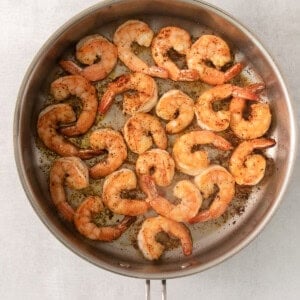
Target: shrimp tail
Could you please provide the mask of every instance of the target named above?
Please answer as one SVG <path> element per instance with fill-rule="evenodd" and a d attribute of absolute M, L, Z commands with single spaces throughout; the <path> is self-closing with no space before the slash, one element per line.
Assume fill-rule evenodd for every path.
<path fill-rule="evenodd" d="M 224 82 L 227 82 L 239 74 L 243 69 L 245 67 L 243 63 L 237 63 L 234 65 L 224 73 Z"/>
<path fill-rule="evenodd" d="M 256 139 L 252 140 L 254 148 L 257 148 L 262 149 L 271 147 L 275 145 L 276 143 L 277 142 L 273 139 L 269 138 L 259 138 L 261 139 Z"/>
<path fill-rule="evenodd" d="M 147 175 L 142 175 L 139 180 L 139 184 L 142 190 L 147 196 L 146 202 L 147 201 L 149 201 L 153 199 L 159 197 L 158 192 L 156 188 L 154 179 L 151 176 Z"/>
<path fill-rule="evenodd" d="M 83 150 L 79 150 L 78 153 L 78 157 L 80 157 L 82 159 L 90 159 L 96 156 L 103 154 L 105 152 L 101 149 L 85 149 Z"/>
<path fill-rule="evenodd" d="M 193 224 L 201 222 L 205 222 L 211 219 L 210 211 L 209 210 L 206 210 L 199 212 L 196 216 L 190 219 L 189 222 L 191 224 Z"/>
<path fill-rule="evenodd" d="M 232 95 L 235 97 L 244 98 L 244 99 L 257 101 L 259 100 L 259 96 L 250 90 L 246 88 L 243 88 L 236 86 L 233 87 Z"/>
<path fill-rule="evenodd" d="M 246 89 L 252 93 L 258 93 L 265 89 L 265 83 L 263 82 L 258 83 L 252 84 L 246 87 Z"/>
<path fill-rule="evenodd" d="M 107 90 L 104 94 L 99 104 L 98 109 L 99 114 L 103 115 L 108 111 L 112 104 L 114 99 L 114 92 L 108 89 Z"/>
<path fill-rule="evenodd" d="M 73 75 L 81 75 L 82 71 L 82 68 L 81 68 L 76 64 L 72 61 L 70 60 L 61 60 L 59 63 L 60 66 L 67 72 Z"/>
<path fill-rule="evenodd" d="M 124 232 L 136 221 L 137 217 L 133 216 L 125 216 L 121 222 L 117 225 L 117 227 L 122 233 Z"/>
<path fill-rule="evenodd" d="M 74 218 L 74 213 L 75 213 L 72 207 L 66 202 L 61 202 L 57 204 L 57 208 L 59 212 L 60 211 L 64 219 L 70 222 L 72 222 Z"/>

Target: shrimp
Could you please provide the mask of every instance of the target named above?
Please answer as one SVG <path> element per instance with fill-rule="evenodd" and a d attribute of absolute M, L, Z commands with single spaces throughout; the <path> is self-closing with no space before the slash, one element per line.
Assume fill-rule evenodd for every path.
<path fill-rule="evenodd" d="M 89 196 L 83 201 L 77 209 L 74 216 L 74 223 L 77 229 L 81 234 L 90 239 L 95 240 L 105 241 L 109 242 L 118 239 L 129 227 L 136 219 L 135 217 L 131 217 L 125 216 L 120 223 L 112 226 L 97 226 L 93 221 L 93 215 L 97 214 L 103 211 L 104 207 L 103 203 L 100 197 L 96 196 Z"/>
<path fill-rule="evenodd" d="M 186 69 L 180 70 L 174 62 L 169 58 L 168 54 L 169 50 L 173 49 L 180 54 L 185 55 L 189 52 L 191 45 L 191 38 L 188 32 L 182 29 L 177 27 L 172 27 L 171 26 L 162 28 L 152 42 L 151 50 L 152 52 L 152 56 L 157 65 L 167 70 L 169 74 L 169 78 L 175 81 L 194 81 L 199 79 L 199 75 L 196 70 Z"/>
<path fill-rule="evenodd" d="M 120 59 L 131 71 L 144 73 L 150 76 L 158 77 L 163 78 L 168 78 L 168 72 L 164 69 L 160 67 L 156 66 L 149 66 L 132 52 L 131 46 L 135 42 L 142 46 L 146 47 L 150 47 L 154 34 L 150 27 L 145 23 L 141 21 L 137 20 L 129 20 L 118 27 L 114 35 L 113 40 L 117 47 L 118 51 L 118 55 Z"/>
<path fill-rule="evenodd" d="M 56 100 L 61 101 L 67 99 L 71 94 L 81 99 L 82 103 L 82 110 L 75 124 L 70 126 L 66 127 L 60 129 L 61 133 L 68 136 L 73 136 L 80 135 L 86 133 L 90 129 L 94 122 L 96 117 L 97 111 L 98 101 L 96 93 L 96 89 L 84 77 L 77 75 L 72 75 L 59 78 L 53 82 L 52 82 L 50 90 Z"/>
<path fill-rule="evenodd" d="M 174 188 L 173 191 L 174 196 L 182 200 L 180 203 L 176 205 L 170 202 L 165 198 L 159 195 L 156 188 L 153 179 L 149 176 L 145 175 L 141 177 L 140 183 L 143 190 L 148 196 L 146 200 L 150 205 L 158 214 L 178 222 L 187 222 L 197 214 L 201 206 L 202 202 L 202 197 L 199 190 L 193 183 L 188 180 L 182 180 L 177 183 Z"/>
<path fill-rule="evenodd" d="M 251 104 L 250 109 L 250 116 L 246 119 L 243 118 L 243 113 L 246 107 L 246 101 L 239 97 L 231 100 L 229 108 L 231 116 L 230 121 L 230 127 L 235 134 L 237 136 L 242 139 L 254 139 L 262 136 L 266 133 L 270 126 L 272 117 L 269 105 L 265 103 L 257 103 Z M 264 88 L 264 83 L 258 83 L 247 87 L 251 90 L 259 91 Z"/>
<path fill-rule="evenodd" d="M 130 150 L 135 153 L 141 154 L 150 148 L 154 142 L 158 148 L 165 150 L 167 147 L 167 137 L 164 129 L 162 125 L 157 118 L 149 114 L 143 113 L 138 113 L 127 120 L 124 126 L 124 137 Z"/>
<path fill-rule="evenodd" d="M 224 72 L 219 70 L 231 61 L 231 57 L 230 50 L 227 44 L 221 38 L 214 35 L 203 35 L 195 42 L 193 44 L 187 54 L 187 62 L 189 69 L 197 70 L 199 72 L 200 80 L 211 85 L 219 85 L 224 83 L 230 80 L 241 72 L 244 67 L 242 63 L 238 63 L 231 67 L 231 68 Z M 214 67 L 207 66 L 207 62 L 212 63 Z"/>
<path fill-rule="evenodd" d="M 159 149 L 151 149 L 141 154 L 138 158 L 136 162 L 136 172 L 139 176 L 146 175 L 151 175 L 155 182 L 159 186 L 166 186 L 170 185 L 172 180 L 174 176 L 175 164 L 173 159 L 167 151 Z"/>
<path fill-rule="evenodd" d="M 88 159 L 93 157 L 102 153 L 102 151 L 90 149 L 81 149 L 65 139 L 63 136 L 58 133 L 59 124 L 63 123 L 64 124 L 74 122 L 76 118 L 75 114 L 71 106 L 67 104 L 57 104 L 55 105 L 51 105 L 47 107 L 39 114 L 37 126 L 37 131 L 40 138 L 43 142 L 48 148 L 61 156 L 77 156 L 83 159 Z"/>
<path fill-rule="evenodd" d="M 158 92 L 156 83 L 154 79 L 148 75 L 141 73 L 131 73 L 122 75 L 117 78 L 109 84 L 100 102 L 98 110 L 100 114 L 105 114 L 111 106 L 114 99 L 116 95 L 123 93 L 127 91 L 135 91 L 135 93 L 125 93 L 123 97 L 123 112 L 127 114 L 132 115 L 139 112 L 148 112 L 156 105 L 158 97 Z"/>
<path fill-rule="evenodd" d="M 181 136 L 176 140 L 173 149 L 173 157 L 175 161 L 176 166 L 178 170 L 186 174 L 194 176 L 199 174 L 202 170 L 208 167 L 209 163 L 208 154 L 206 151 L 196 149 L 200 145 L 209 144 L 213 145 L 219 149 L 226 151 L 232 149 L 232 145 L 226 140 L 220 136 L 210 131 L 192 131 Z"/>
<path fill-rule="evenodd" d="M 219 190 L 213 201 L 208 209 L 200 211 L 196 216 L 189 220 L 190 223 L 204 222 L 212 219 L 216 219 L 222 215 L 227 209 L 235 194 L 235 181 L 232 175 L 224 168 L 218 165 L 211 165 L 206 169 L 199 175 L 194 178 L 194 182 L 201 192 L 206 199 L 212 194 L 214 190 L 214 185 L 218 186 Z"/>
<path fill-rule="evenodd" d="M 202 128 L 208 130 L 212 130 L 217 132 L 225 130 L 229 125 L 231 115 L 230 111 L 220 110 L 216 112 L 213 108 L 212 103 L 218 101 L 225 99 L 231 96 L 245 98 L 251 100 L 257 100 L 258 96 L 250 91 L 246 88 L 243 88 L 229 84 L 225 84 L 223 85 L 216 86 L 201 94 L 200 96 L 195 104 L 195 111 L 197 119 L 198 125 Z"/>
<path fill-rule="evenodd" d="M 62 68 L 66 71 L 74 75 L 80 75 L 84 77 L 90 81 L 97 81 L 103 79 L 112 71 L 116 64 L 118 55 L 116 46 L 110 42 L 102 36 L 98 34 L 88 35 L 90 36 L 85 37 L 78 42 L 76 46 L 76 57 L 80 63 L 88 66 L 82 68 L 72 61 L 70 60 L 61 60 L 59 63 Z M 95 62 L 99 59 L 100 57 L 100 62 Z"/>
<path fill-rule="evenodd" d="M 164 94 L 159 100 L 156 106 L 156 114 L 161 118 L 170 121 L 166 125 L 166 132 L 170 134 L 178 133 L 187 127 L 192 121 L 194 117 L 194 101 L 187 95 L 179 90 L 170 90 Z"/>
<path fill-rule="evenodd" d="M 106 150 L 108 153 L 106 160 L 98 162 L 97 164 L 90 168 L 90 174 L 92 178 L 98 178 L 107 176 L 120 167 L 127 157 L 127 148 L 124 140 L 121 134 L 116 131 L 111 129 L 105 128 L 106 129 L 101 129 L 93 131 L 89 138 L 91 147 L 98 150 Z"/>
<path fill-rule="evenodd" d="M 166 218 L 161 216 L 149 218 L 144 221 L 140 230 L 137 237 L 139 249 L 140 249 L 146 259 L 151 260 L 155 260 L 159 259 L 163 252 L 165 247 L 160 243 L 156 241 L 156 235 L 163 231 L 167 233 L 170 237 L 174 237 L 180 240 L 182 248 L 184 255 L 188 256 L 192 254 L 192 241 L 189 229 L 183 224 Z"/>
<path fill-rule="evenodd" d="M 135 216 L 143 214 L 148 211 L 149 205 L 146 201 L 137 199 L 133 199 L 122 197 L 122 193 L 132 190 L 137 188 L 137 179 L 135 173 L 132 171 L 125 168 L 114 172 L 105 178 L 103 189 L 103 193 L 102 195 L 104 204 L 112 211 L 115 213 L 130 216 Z"/>
<path fill-rule="evenodd" d="M 262 155 L 258 154 L 251 154 L 252 151 L 256 149 L 263 149 L 274 146 L 277 143 L 272 139 L 261 138 L 259 139 L 248 140 L 239 144 L 237 148 L 234 151 L 229 161 L 229 169 L 231 173 L 235 179 L 236 183 L 240 185 L 256 185 L 263 177 L 265 172 L 266 166 L 266 160 Z"/>
<path fill-rule="evenodd" d="M 73 221 L 74 214 L 74 210 L 67 201 L 66 196 L 64 189 L 64 183 L 69 187 L 77 190 L 85 188 L 89 185 L 89 178 L 88 169 L 81 159 L 77 157 L 64 157 L 58 159 L 54 161 L 50 171 L 50 192 L 52 200 L 57 209 L 65 219 L 69 221 Z"/>

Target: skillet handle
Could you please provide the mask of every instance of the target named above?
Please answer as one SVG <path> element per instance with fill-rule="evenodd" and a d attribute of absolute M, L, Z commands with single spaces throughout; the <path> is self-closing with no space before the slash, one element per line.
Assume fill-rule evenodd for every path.
<path fill-rule="evenodd" d="M 145 291 L 145 298 L 146 300 L 150 300 L 150 292 L 151 288 L 150 285 L 150 280 L 148 279 L 146 280 Z M 163 300 L 167 300 L 167 294 L 166 285 L 166 281 L 164 278 L 162 281 L 161 279 L 162 289 L 162 297 L 161 299 Z"/>

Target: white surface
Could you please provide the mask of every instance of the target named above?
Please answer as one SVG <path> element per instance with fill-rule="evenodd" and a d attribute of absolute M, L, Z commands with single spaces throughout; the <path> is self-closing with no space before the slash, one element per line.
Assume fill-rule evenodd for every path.
<path fill-rule="evenodd" d="M 144 289 L 144 281 L 119 276 L 95 267 L 75 255 L 54 238 L 37 217 L 26 198 L 18 178 L 13 157 L 12 130 L 14 106 L 21 81 L 29 64 L 40 47 L 55 30 L 75 14 L 99 1 L 93 0 L 54 0 L 50 1 L 26 0 L 0 0 L 1 36 L 0 54 L 1 66 L 0 78 L 1 90 L 1 108 L 0 112 L 1 132 L 0 138 L 1 156 L 0 182 L 1 194 L 0 241 L 0 299 L 7 299 L 143 299 Z M 222 264 L 200 274 L 167 282 L 169 299 L 228 299 L 300 299 L 300 216 L 299 188 L 300 170 L 299 154 L 293 178 L 282 204 L 272 220 L 262 234 L 244 250 Z M 255 33 L 270 52 L 279 65 L 289 87 L 291 96 L 294 100 L 298 121 L 300 116 L 299 96 L 300 92 L 299 76 L 300 64 L 300 2 L 296 0 L 285 1 L 279 0 L 250 1 L 234 0 L 215 0 L 209 1 L 234 16 Z M 153 299 L 159 299 L 159 282 L 154 282 Z"/>

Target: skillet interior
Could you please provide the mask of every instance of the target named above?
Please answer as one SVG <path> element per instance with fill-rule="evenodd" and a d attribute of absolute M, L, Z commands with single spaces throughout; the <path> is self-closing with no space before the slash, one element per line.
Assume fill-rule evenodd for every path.
<path fill-rule="evenodd" d="M 239 250 L 255 237 L 267 222 L 277 206 L 286 187 L 294 155 L 295 142 L 294 137 L 295 133 L 294 122 L 289 100 L 284 84 L 273 62 L 261 45 L 242 27 L 226 15 L 207 5 L 192 1 L 170 1 L 154 0 L 130 1 L 109 1 L 90 8 L 74 18 L 53 35 L 36 57 L 26 75 L 21 88 L 15 114 L 15 151 L 20 177 L 27 195 L 38 215 L 55 236 L 78 255 L 103 268 L 125 275 L 144 278 L 169 278 L 191 274 L 205 269 L 222 261 Z M 267 151 L 267 155 L 274 160 L 276 168 L 272 169 L 270 176 L 260 184 L 259 188 L 252 191 L 242 214 L 238 216 L 232 216 L 221 224 L 195 225 L 193 232 L 194 248 L 193 256 L 182 257 L 180 249 L 169 251 L 159 262 L 153 263 L 146 261 L 130 243 L 126 235 L 112 244 L 86 242 L 72 227 L 65 224 L 58 216 L 50 200 L 46 177 L 39 167 L 42 163 L 35 141 L 36 120 L 45 100 L 45 91 L 51 80 L 58 60 L 65 51 L 82 37 L 91 33 L 100 32 L 111 38 L 108 34 L 109 31 L 113 32 L 117 25 L 130 18 L 143 19 L 155 29 L 164 25 L 176 25 L 185 28 L 192 34 L 199 36 L 202 30 L 209 28 L 229 41 L 236 50 L 237 55 L 244 54 L 240 58 L 250 62 L 255 72 L 249 69 L 249 74 L 254 78 L 256 73 L 260 74 L 267 86 L 267 91 L 273 115 L 273 120 L 269 135 L 277 140 L 277 146 Z M 278 110 L 282 118 L 276 118 Z"/>

